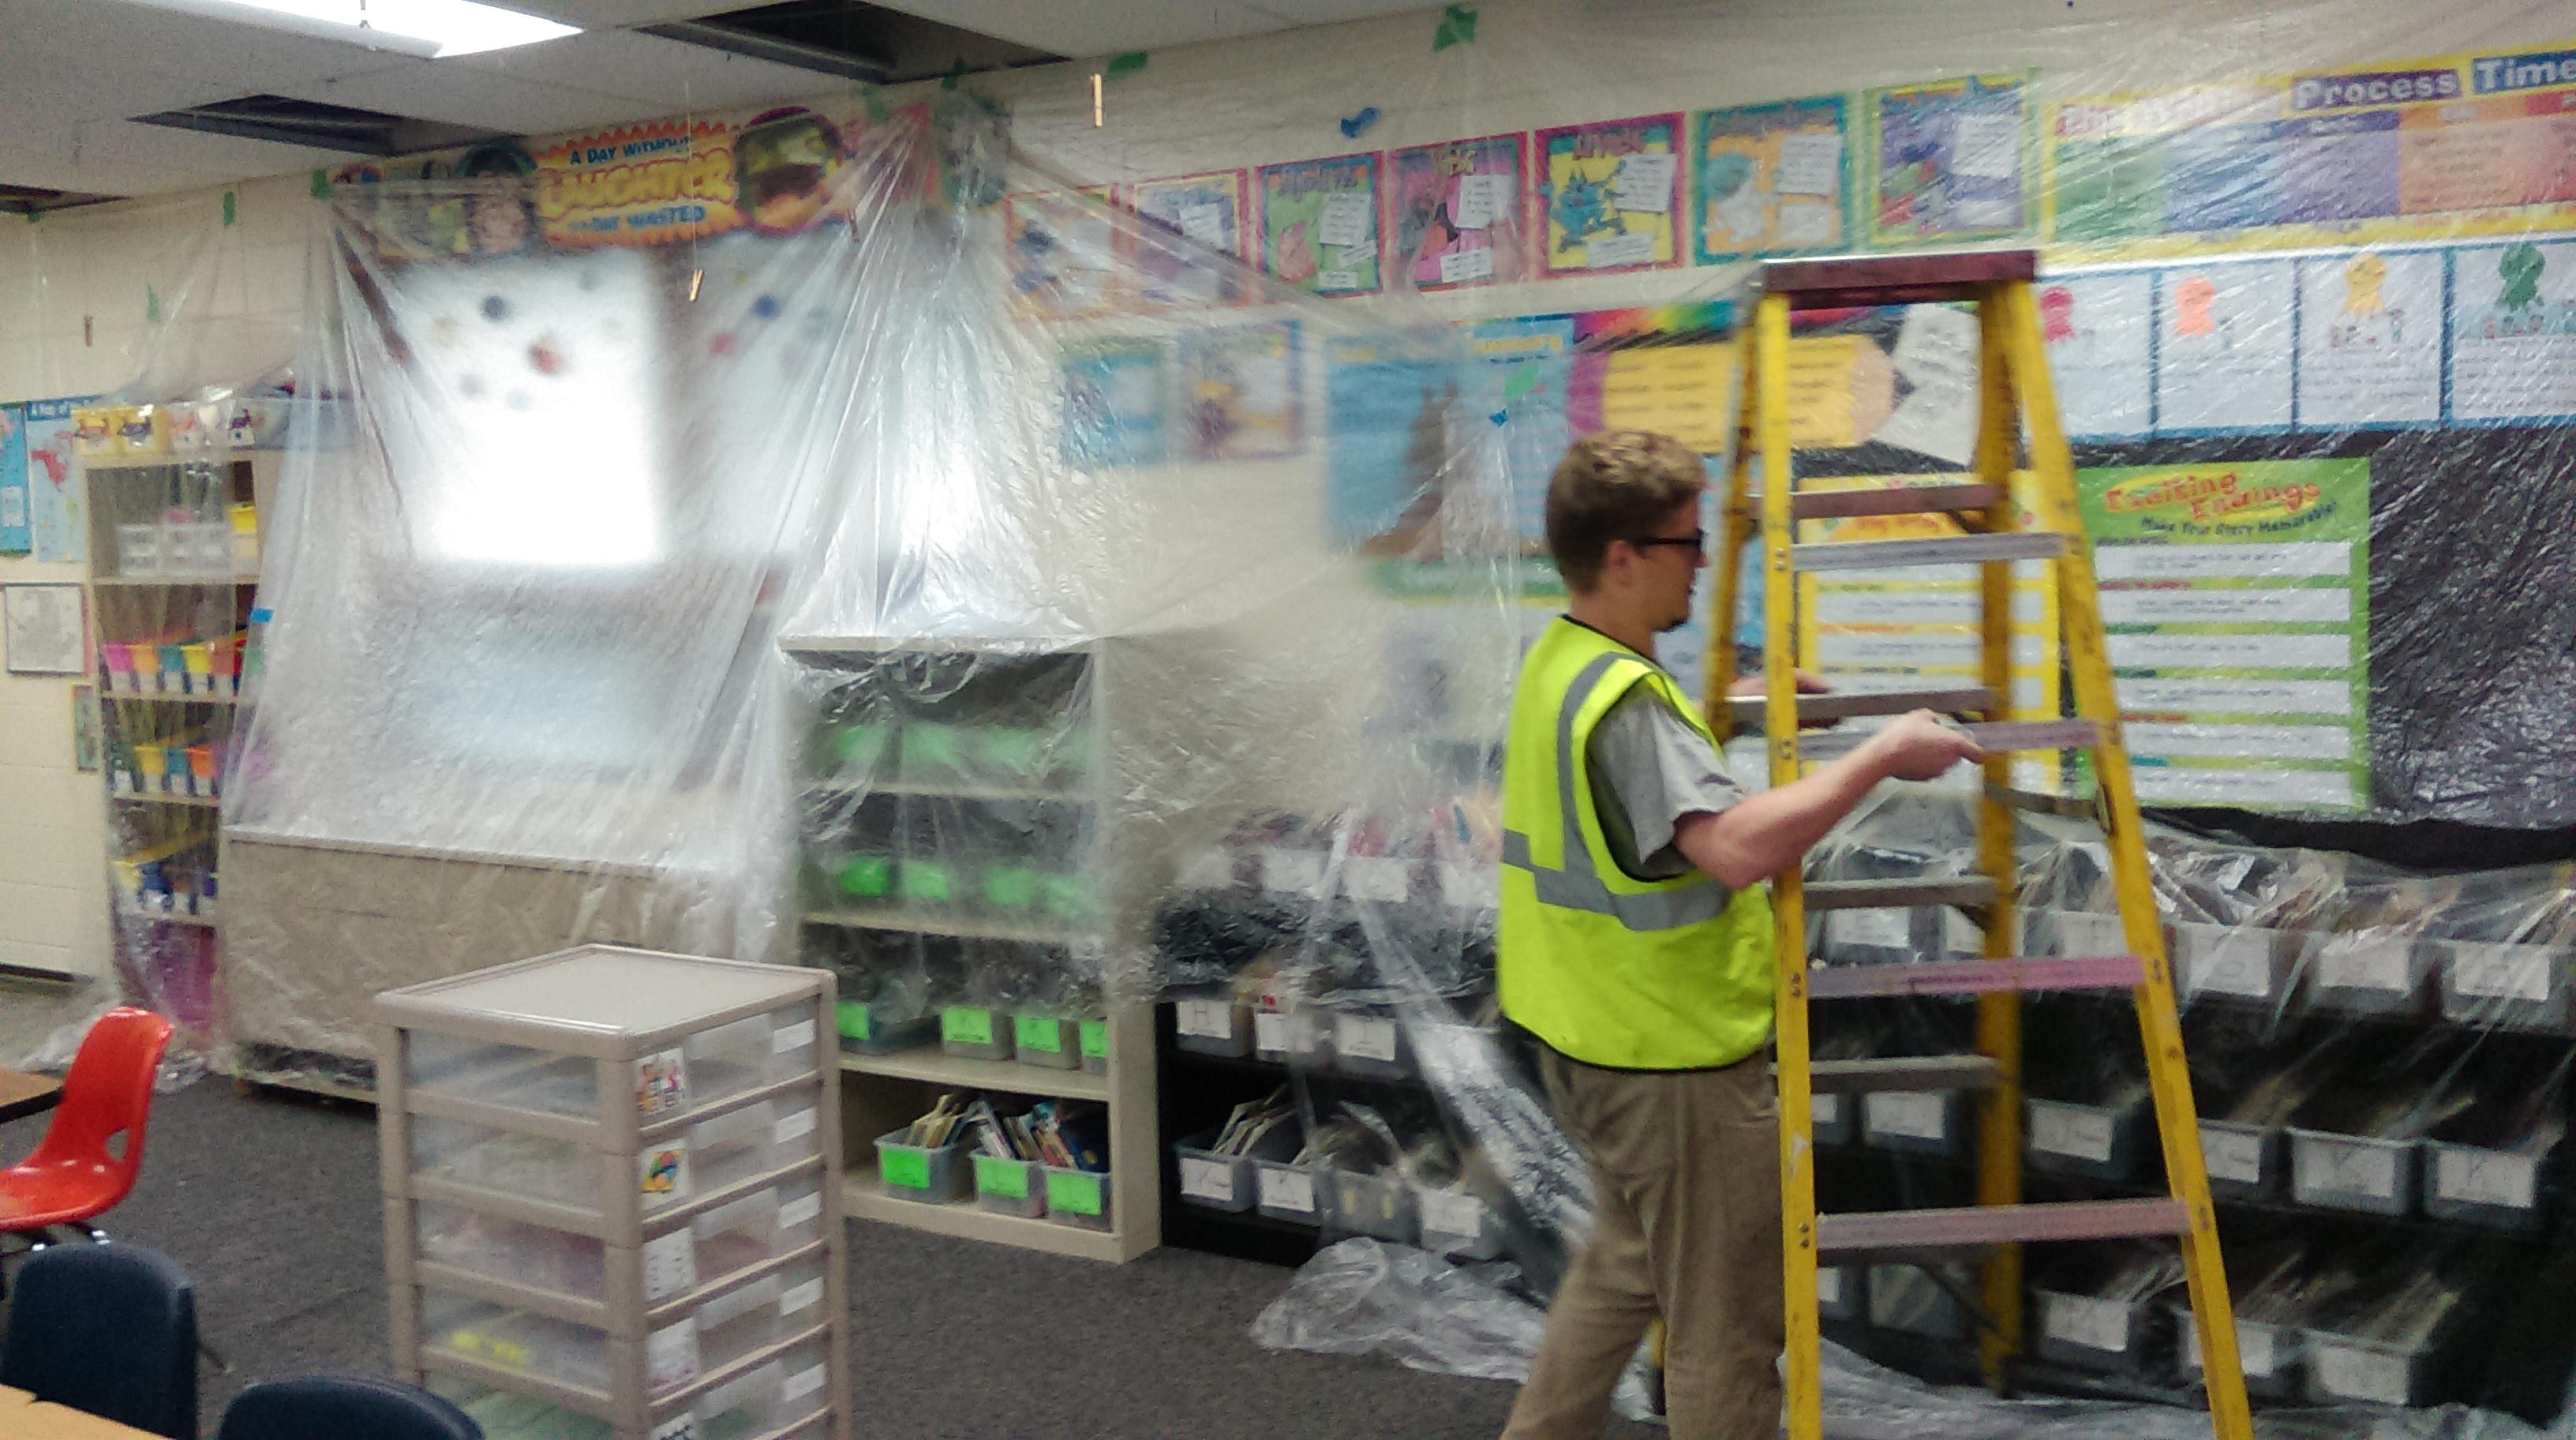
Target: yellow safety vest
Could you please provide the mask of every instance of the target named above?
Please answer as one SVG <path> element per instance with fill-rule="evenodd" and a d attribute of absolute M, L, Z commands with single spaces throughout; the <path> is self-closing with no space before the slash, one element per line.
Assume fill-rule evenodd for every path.
<path fill-rule="evenodd" d="M 1596 631 L 1560 616 L 1530 649 L 1518 678 L 1505 757 L 1497 977 L 1505 1016 L 1573 1060 L 1641 1071 L 1731 1066 L 1760 1050 L 1772 1036 L 1775 941 L 1767 889 L 1757 885 L 1732 896 L 1704 873 L 1667 881 L 1638 881 L 1619 868 L 1604 840 L 1590 787 L 1588 743 L 1594 727 L 1635 685 L 1648 685 L 1704 735 L 1708 727 L 1668 674 L 1643 656 Z"/>

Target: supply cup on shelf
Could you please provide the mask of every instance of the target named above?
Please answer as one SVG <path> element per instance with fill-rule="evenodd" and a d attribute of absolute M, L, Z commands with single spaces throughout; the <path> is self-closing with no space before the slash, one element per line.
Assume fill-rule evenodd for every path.
<path fill-rule="evenodd" d="M 111 693 L 137 693 L 139 686 L 132 646 L 124 643 L 104 642 L 101 647 L 104 665 L 107 672 L 107 687 Z"/>
<path fill-rule="evenodd" d="M 182 659 L 183 693 L 194 695 L 209 695 L 213 693 L 213 661 L 212 648 L 209 642 L 199 641 L 185 644 L 180 647 Z"/>
<path fill-rule="evenodd" d="M 137 776 L 137 792 L 142 793 L 160 793 L 168 790 L 169 749 L 157 743 L 145 742 L 136 745 L 134 753 Z"/>
<path fill-rule="evenodd" d="M 201 743 L 186 747 L 185 753 L 190 781 L 188 793 L 195 796 L 212 798 L 219 794 L 219 773 L 218 760 L 214 747 L 210 744 Z"/>
<path fill-rule="evenodd" d="M 234 503 L 227 508 L 224 530 L 231 574 L 246 576 L 257 574 L 260 564 L 260 539 L 255 506 L 248 503 Z"/>
<path fill-rule="evenodd" d="M 1114 1221 L 1110 1172 L 1088 1171 L 1049 1165 L 1044 1167 L 1047 1216 L 1057 1224 L 1104 1232 L 1113 1229 Z"/>
<path fill-rule="evenodd" d="M 186 664 L 183 644 L 173 642 L 157 645 L 159 688 L 164 693 L 187 694 Z"/>
<path fill-rule="evenodd" d="M 1015 1056 L 1020 1063 L 1034 1067 L 1069 1070 L 1081 1067 L 1077 1023 L 1047 1014 L 1022 1013 L 1012 1016 Z"/>
<path fill-rule="evenodd" d="M 1038 1218 L 1047 1214 L 1047 1187 L 1042 1163 L 976 1153 L 972 1157 L 977 1206 L 984 1210 L 1027 1218 Z"/>
<path fill-rule="evenodd" d="M 943 1050 L 949 1054 L 970 1058 L 997 1060 L 1012 1059 L 1014 1051 L 1014 1035 L 1003 1017 L 993 1009 L 971 1006 L 949 1006 L 942 1009 L 940 1016 L 940 1033 Z"/>
<path fill-rule="evenodd" d="M 213 643 L 210 655 L 212 693 L 220 697 L 236 696 L 239 691 L 239 669 L 242 653 L 242 649 L 237 636 L 230 639 Z"/>
<path fill-rule="evenodd" d="M 935 1204 L 954 1203 L 965 1196 L 969 1173 L 959 1162 L 966 1153 L 962 1145 L 927 1147 L 909 1145 L 903 1140 L 908 1130 L 896 1130 L 876 1140 L 881 1185 L 885 1194 L 897 1198 Z"/>

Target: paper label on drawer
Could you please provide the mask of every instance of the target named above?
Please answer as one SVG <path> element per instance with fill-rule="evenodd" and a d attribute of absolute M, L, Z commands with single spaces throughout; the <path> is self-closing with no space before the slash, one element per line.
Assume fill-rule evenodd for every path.
<path fill-rule="evenodd" d="M 1194 889 L 1229 889 L 1234 883 L 1232 858 L 1222 849 L 1210 848 L 1197 851 L 1185 857 L 1178 866 L 1176 880 L 1179 887 Z"/>
<path fill-rule="evenodd" d="M 811 1018 L 774 1029 L 772 1040 L 773 1054 L 787 1054 L 797 1050 L 811 1047 L 816 1041 L 818 1030 L 817 1022 Z"/>
<path fill-rule="evenodd" d="M 1811 1095 L 1811 1126 L 1822 1127 L 1838 1124 L 1842 1119 L 1843 1097 L 1839 1095 Z"/>
<path fill-rule="evenodd" d="M 2126 1351 L 2129 1337 L 2129 1310 L 2125 1302 L 2091 1297 L 2050 1294 L 2042 1296 L 2042 1326 L 2045 1337 L 2096 1351 L 2118 1353 Z"/>
<path fill-rule="evenodd" d="M 1178 1033 L 1195 1037 L 1226 1039 L 1234 1034 L 1234 1005 L 1227 1000 L 1195 999 L 1176 1001 L 1176 1026 Z"/>
<path fill-rule="evenodd" d="M 2452 947 L 2448 965 L 2449 983 L 2454 993 L 2465 996 L 2542 1003 L 2549 999 L 2553 969 L 2563 958 L 2563 952 L 2535 946 L 2462 944 Z"/>
<path fill-rule="evenodd" d="M 816 1221 L 820 1215 L 822 1199 L 818 1193 L 801 1197 L 782 1205 L 778 1213 L 778 1223 L 782 1228 L 791 1229 Z"/>
<path fill-rule="evenodd" d="M 824 1281 L 818 1277 L 788 1288 L 781 1296 L 778 1303 L 778 1312 L 782 1317 L 794 1315 L 819 1303 L 824 1295 Z"/>
<path fill-rule="evenodd" d="M 1228 1162 L 1195 1157 L 1182 1157 L 1180 1161 L 1181 1190 L 1185 1195 L 1200 1199 L 1230 1204 L 1234 1201 L 1234 1169 Z"/>
<path fill-rule="evenodd" d="M 1312 1177 L 1302 1171 L 1260 1171 L 1257 1180 L 1260 1204 L 1273 1209 L 1310 1214 L 1316 1209 Z"/>
<path fill-rule="evenodd" d="M 2299 1158 L 2309 1173 L 2302 1188 L 2340 1191 L 2385 1200 L 2396 1199 L 2398 1158 L 2396 1149 L 2337 1142 L 2301 1141 Z"/>
<path fill-rule="evenodd" d="M 2320 1389 L 2338 1397 L 2396 1406 L 2409 1403 L 2409 1366 L 2406 1359 L 2335 1342 L 2316 1340 L 2310 1357 Z"/>
<path fill-rule="evenodd" d="M 1323 883 L 1327 856 L 1323 851 L 1271 848 L 1262 851 L 1260 867 L 1262 885 L 1265 889 L 1322 898 L 1324 891 Z"/>
<path fill-rule="evenodd" d="M 816 1365 L 788 1377 L 783 1386 L 784 1399 L 791 1403 L 803 1400 L 820 1392 L 825 1386 L 828 1376 L 828 1366 Z"/>
<path fill-rule="evenodd" d="M 1103 1175 L 1049 1171 L 1046 1183 L 1046 1196 L 1049 1209 L 1054 1213 L 1097 1218 L 1104 1209 L 1107 1177 Z"/>
<path fill-rule="evenodd" d="M 1483 1203 L 1471 1194 L 1436 1192 L 1424 1192 L 1419 1199 L 1420 1226 L 1427 1232 L 1474 1237 L 1482 1232 L 1486 1212 Z"/>
<path fill-rule="evenodd" d="M 1839 1306 L 1843 1300 L 1843 1272 L 1840 1268 L 1828 1267 L 1819 1269 L 1816 1273 L 1817 1300 L 1820 1306 Z"/>
<path fill-rule="evenodd" d="M 2447 1150 L 2435 1151 L 2435 1183 L 2437 1196 L 2445 1200 L 2517 1209 L 2532 1209 L 2536 1203 L 2537 1159 L 2531 1156 L 2491 1151 Z"/>
<path fill-rule="evenodd" d="M 773 1143 L 783 1145 L 813 1134 L 817 1125 L 817 1111 L 813 1106 L 782 1116 L 773 1126 Z"/>
<path fill-rule="evenodd" d="M 1254 1015 L 1255 1046 L 1259 1050 L 1284 1052 L 1289 1049 L 1290 1028 L 1287 1015 L 1263 1012 Z"/>
<path fill-rule="evenodd" d="M 694 1413 L 684 1412 L 654 1428 L 650 1433 L 651 1440 L 698 1440 L 698 1432 Z"/>
<path fill-rule="evenodd" d="M 635 1062 L 634 1096 L 639 1115 L 653 1115 L 680 1108 L 688 1102 L 688 1087 L 685 1052 L 677 1047 L 642 1057 Z"/>
<path fill-rule="evenodd" d="M 1870 1133 L 1933 1141 L 1947 1139 L 1947 1107 L 1945 1094 L 1935 1092 L 1881 1092 L 1864 1096 L 1864 1120 Z"/>
<path fill-rule="evenodd" d="M 2057 913 L 2056 920 L 2059 954 L 2082 957 L 2126 954 L 2128 948 L 2120 916 L 2068 911 Z"/>
<path fill-rule="evenodd" d="M 2101 1109 L 2037 1101 L 2029 1102 L 2030 1147 L 2043 1153 L 2062 1155 L 2098 1164 L 2107 1163 L 2111 1158 L 2115 1127 L 2113 1114 Z"/>
<path fill-rule="evenodd" d="M 2274 974 L 2271 961 L 2275 932 L 2260 929 L 2230 930 L 2214 926 L 2177 926 L 2178 935 L 2188 948 L 2184 968 L 2185 987 L 2191 993 L 2207 992 L 2268 1000 L 2272 991 Z"/>
<path fill-rule="evenodd" d="M 1345 891 L 1351 898 L 1378 903 L 1401 903 L 1410 897 L 1413 864 L 1405 860 L 1380 856 L 1351 856 L 1344 861 L 1343 882 Z"/>
<path fill-rule="evenodd" d="M 648 1208 L 684 1198 L 690 1193 L 690 1173 L 687 1149 L 684 1141 L 674 1140 L 662 1145 L 651 1147 L 638 1157 L 639 1190 Z"/>
<path fill-rule="evenodd" d="M 2206 1172 L 2211 1179 L 2256 1186 L 2262 1182 L 2263 1137 L 2256 1133 L 2216 1130 L 2204 1125 L 2199 1131 Z"/>
<path fill-rule="evenodd" d="M 2381 936 L 2355 936 L 2330 939 L 2318 957 L 2317 981 L 2324 988 L 2365 990 L 2403 994 L 2412 989 L 2408 963 L 2410 942 Z"/>
<path fill-rule="evenodd" d="M 657 1390 L 684 1383 L 694 1378 L 699 1372 L 698 1336 L 694 1319 L 686 1319 L 649 1336 L 647 1348 L 647 1386 Z"/>
<path fill-rule="evenodd" d="M 647 1242 L 642 1247 L 645 1295 L 648 1301 L 659 1300 L 695 1287 L 698 1282 L 695 1260 L 693 1231 L 686 1226 L 670 1234 Z"/>
<path fill-rule="evenodd" d="M 1395 1021 L 1381 1018 L 1342 1016 L 1336 1022 L 1335 1049 L 1341 1056 L 1386 1064 L 1396 1063 L 1399 1044 L 1399 1033 Z"/>
<path fill-rule="evenodd" d="M 1902 909 L 1853 909 L 1830 912 L 1828 925 L 1834 944 L 1908 950 L 1912 948 L 1912 913 Z"/>

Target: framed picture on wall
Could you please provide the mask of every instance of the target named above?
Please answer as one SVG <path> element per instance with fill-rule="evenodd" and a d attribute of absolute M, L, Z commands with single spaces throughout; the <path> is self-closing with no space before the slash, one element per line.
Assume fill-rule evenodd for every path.
<path fill-rule="evenodd" d="M 94 685 L 84 684 L 72 686 L 73 758 L 76 771 L 94 773 L 100 770 L 103 726 L 97 689 Z"/>
<path fill-rule="evenodd" d="M 88 672 L 88 652 L 82 591 L 78 584 L 13 584 L 0 587 L 0 644 L 5 644 L 5 665 L 8 673 L 38 675 L 80 675 Z"/>

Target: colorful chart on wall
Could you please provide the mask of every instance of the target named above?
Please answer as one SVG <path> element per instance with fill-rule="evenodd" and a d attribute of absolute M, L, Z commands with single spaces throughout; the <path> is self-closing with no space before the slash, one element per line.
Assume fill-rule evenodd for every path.
<path fill-rule="evenodd" d="M 2077 472 L 2084 522 L 2093 543 L 2119 703 L 2141 803 L 2346 811 L 2367 805 L 2369 461 L 2352 459 L 2111 468 Z"/>
<path fill-rule="evenodd" d="M 2286 430 L 2292 418 L 2297 280 L 2291 261 L 2224 262 L 2159 271 L 2156 376 L 2157 431 L 2161 434 L 2226 433 Z"/>
<path fill-rule="evenodd" d="M 1541 271 L 1550 276 L 1660 268 L 1680 263 L 1679 216 L 1682 185 L 1679 164 L 1685 142 L 1682 115 L 1668 114 L 1540 130 L 1534 139 L 1535 188 L 1544 219 Z"/>
<path fill-rule="evenodd" d="M 2090 439 L 2144 436 L 2153 426 L 2154 352 L 2152 341 L 2155 281 L 2148 271 L 2051 278 L 2037 287 L 2036 301 L 2062 423 L 2071 438 Z"/>
<path fill-rule="evenodd" d="M 2299 260 L 2298 424 L 2305 429 L 2341 430 L 2438 423 L 2442 412 L 2444 257 L 2436 251 L 2388 252 L 2365 250 Z"/>
<path fill-rule="evenodd" d="M 1090 187 L 1077 192 L 1052 191 L 1013 195 L 1006 200 L 1008 255 L 1013 298 L 1029 313 L 1047 319 L 1078 318 L 1117 310 L 1120 267 L 1115 252 L 1115 225 L 1108 209 L 1109 187 Z"/>
<path fill-rule="evenodd" d="M 2452 253 L 2451 396 L 2454 419 L 2487 421 L 2576 417 L 2576 243 L 2525 243 L 2457 248 Z"/>
<path fill-rule="evenodd" d="M 1167 342 L 1152 338 L 1090 340 L 1067 348 L 1064 361 L 1065 447 L 1067 462 L 1079 469 L 1098 470 L 1160 464 L 1168 458 L 1169 350 Z"/>
<path fill-rule="evenodd" d="M 1261 259 L 1265 272 L 1301 290 L 1325 296 L 1371 294 L 1380 290 L 1379 157 L 1373 153 L 1264 166 L 1259 171 Z"/>
<path fill-rule="evenodd" d="M 1983 75 L 1875 90 L 1866 95 L 1871 193 L 1869 242 L 1878 246 L 1899 246 L 2009 237 L 2025 232 L 2033 223 L 2030 74 Z"/>
<path fill-rule="evenodd" d="M 1203 462 L 1275 458 L 1299 453 L 1304 440 L 1301 404 L 1302 373 L 1297 322 L 1287 321 L 1193 331 L 1183 336 L 1180 348 L 1181 393 L 1188 458 Z"/>
<path fill-rule="evenodd" d="M 1519 281 L 1527 277 L 1526 237 L 1520 191 L 1526 137 L 1517 133 L 1402 149 L 1393 153 L 1387 264 L 1413 288 L 1426 291 Z"/>
<path fill-rule="evenodd" d="M 1693 116 L 1693 206 L 1696 263 L 1711 264 L 1766 256 L 1844 249 L 1848 243 L 1851 188 L 1845 99 L 1834 96 L 1774 104 L 1704 111 Z"/>
<path fill-rule="evenodd" d="M 84 483 L 74 444 L 71 415 L 74 408 L 89 404 L 93 396 L 28 402 L 24 408 L 23 438 L 26 451 L 32 558 L 43 563 L 81 563 L 87 556 L 87 528 Z"/>
<path fill-rule="evenodd" d="M 1128 188 L 1128 204 L 1141 218 L 1233 261 L 1244 256 L 1246 177 L 1241 169 L 1200 175 L 1138 182 Z M 1177 253 L 1148 242 L 1131 241 L 1136 247 L 1134 268 L 1144 304 L 1159 306 L 1200 306 L 1235 302 L 1240 296 L 1236 276 L 1189 253 Z"/>
<path fill-rule="evenodd" d="M 29 482 L 23 405 L 0 405 L 0 555 L 24 555 L 32 548 Z"/>

